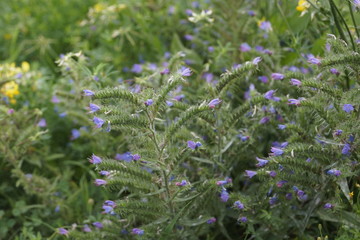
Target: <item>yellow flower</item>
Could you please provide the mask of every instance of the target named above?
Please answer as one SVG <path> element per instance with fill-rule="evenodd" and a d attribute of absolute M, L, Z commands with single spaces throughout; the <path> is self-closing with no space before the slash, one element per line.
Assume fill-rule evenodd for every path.
<path fill-rule="evenodd" d="M 121 11 L 127 8 L 127 5 L 123 4 L 120 4 L 116 6 L 116 10 L 119 11 Z"/>
<path fill-rule="evenodd" d="M 350 198 L 353 198 L 354 194 L 354 192 L 350 192 L 349 194 Z"/>
<path fill-rule="evenodd" d="M 6 40 L 10 40 L 12 37 L 13 36 L 9 33 L 7 33 L 3 35 L 3 38 Z"/>
<path fill-rule="evenodd" d="M 93 7 L 95 12 L 100 12 L 105 9 L 105 8 L 104 4 L 100 3 L 98 3 L 93 6 L 95 7 Z"/>
<path fill-rule="evenodd" d="M 302 12 L 307 10 L 310 6 L 310 4 L 305 0 L 299 0 L 298 3 L 298 7 L 297 5 L 296 10 Z"/>
<path fill-rule="evenodd" d="M 19 89 L 19 88 L 18 84 L 13 81 L 12 81 L 3 85 L 0 91 L 2 93 L 8 97 L 9 99 L 10 97 L 10 102 L 13 103 L 15 99 L 13 99 L 16 95 L 20 94 Z"/>
<path fill-rule="evenodd" d="M 25 61 L 21 63 L 21 67 L 23 72 L 28 72 L 30 69 L 30 64 L 27 62 Z"/>

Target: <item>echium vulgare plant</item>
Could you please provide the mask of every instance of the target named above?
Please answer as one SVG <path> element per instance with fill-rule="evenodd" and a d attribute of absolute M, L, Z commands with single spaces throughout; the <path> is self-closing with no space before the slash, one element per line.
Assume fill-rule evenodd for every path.
<path fill-rule="evenodd" d="M 95 180 L 95 184 L 116 192 L 119 199 L 103 200 L 103 213 L 109 215 L 107 220 L 96 222 L 91 226 L 83 226 L 83 232 L 74 229 L 60 228 L 58 233 L 78 239 L 112 239 L 140 237 L 147 239 L 196 239 L 209 233 L 209 229 L 215 224 L 221 226 L 215 230 L 214 236 L 218 235 L 231 239 L 222 222 L 226 215 L 232 215 L 234 224 L 247 222 L 246 208 L 240 195 L 231 196 L 228 190 L 232 185 L 232 180 L 229 176 L 230 172 L 225 165 L 221 152 L 226 150 L 219 133 L 221 126 L 221 111 L 222 99 L 218 97 L 228 85 L 240 76 L 250 74 L 256 70 L 261 58 L 259 57 L 228 72 L 224 73 L 216 88 L 212 89 L 208 99 L 203 99 L 199 104 L 188 104 L 170 98 L 169 94 L 178 86 L 186 82 L 186 79 L 192 75 L 192 71 L 186 67 L 173 67 L 162 76 L 168 78 L 165 84 L 158 90 L 147 88 L 137 95 L 120 87 L 101 90 L 84 90 L 84 95 L 91 98 L 90 109 L 95 127 L 109 131 L 119 131 L 127 136 L 126 140 L 129 148 L 129 152 L 117 154 L 115 158 L 93 154 L 89 160 L 94 166 L 101 177 Z M 229 201 L 232 204 L 229 212 Z"/>
<path fill-rule="evenodd" d="M 356 230 L 360 227 L 359 199 L 355 197 L 358 193 L 359 169 L 359 102 L 360 98 L 359 85 L 359 47 L 354 49 L 341 40 L 337 40 L 334 35 L 329 35 L 325 56 L 321 58 L 307 56 L 308 63 L 314 66 L 314 72 L 311 76 L 295 72 L 273 73 L 272 78 L 277 82 L 275 86 L 288 85 L 287 96 L 282 97 L 276 92 L 276 88 L 267 92 L 263 96 L 268 100 L 267 109 L 273 107 L 277 113 L 282 116 L 282 122 L 277 127 L 277 131 L 283 133 L 264 156 L 257 156 L 257 169 L 248 169 L 245 173 L 251 180 L 252 185 L 261 189 L 251 198 L 257 202 L 256 209 L 262 209 L 262 214 L 257 213 L 254 228 L 249 228 L 253 235 L 267 239 L 285 239 L 297 236 L 307 239 L 314 238 L 317 234 L 316 226 L 325 222 L 325 231 L 335 235 L 340 224 Z M 287 221 L 287 230 L 283 232 L 284 227 L 279 226 Z"/>

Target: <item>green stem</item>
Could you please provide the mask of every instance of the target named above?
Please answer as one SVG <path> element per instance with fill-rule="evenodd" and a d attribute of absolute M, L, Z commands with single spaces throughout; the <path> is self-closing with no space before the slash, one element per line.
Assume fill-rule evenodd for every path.
<path fill-rule="evenodd" d="M 336 5 L 333 1 L 334 0 L 330 0 L 331 3 L 333 8 L 336 12 L 335 14 L 337 13 L 344 24 L 350 38 L 353 49 L 355 52 L 356 48 L 355 45 L 354 40 L 351 33 L 349 28 L 346 22 Z M 340 23 L 338 23 L 340 28 Z"/>
<path fill-rule="evenodd" d="M 353 11 L 353 9 L 352 5 L 350 1 L 348 1 L 349 10 L 351 15 L 352 20 L 354 25 L 355 30 L 358 38 L 360 38 L 360 34 L 356 23 Z"/>
<path fill-rule="evenodd" d="M 151 137 L 150 137 L 157 149 L 159 157 L 159 162 L 165 163 L 163 161 L 163 156 L 162 158 L 164 147 L 161 150 L 160 147 L 157 141 L 156 136 L 156 132 L 153 118 L 152 118 L 147 110 L 145 110 L 145 112 L 150 122 L 149 129 L 151 133 Z M 162 173 L 165 185 L 166 195 L 166 200 L 170 210 L 170 211 L 173 217 L 174 215 L 174 210 L 173 205 L 171 200 L 171 196 L 169 186 L 168 177 L 165 170 L 162 170 Z"/>
<path fill-rule="evenodd" d="M 333 16 L 336 27 L 339 33 L 341 38 L 346 42 L 347 42 L 346 39 L 345 35 L 343 31 L 337 18 L 336 12 L 332 3 L 332 0 L 329 0 L 329 1 L 331 12 Z"/>

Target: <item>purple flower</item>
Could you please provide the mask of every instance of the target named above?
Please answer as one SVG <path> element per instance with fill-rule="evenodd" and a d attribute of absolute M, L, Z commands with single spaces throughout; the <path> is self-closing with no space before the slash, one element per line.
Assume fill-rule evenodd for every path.
<path fill-rule="evenodd" d="M 305 194 L 305 192 L 301 190 L 295 190 L 298 197 L 303 197 Z M 293 188 L 294 188 L 294 187 L 293 186 Z"/>
<path fill-rule="evenodd" d="M 182 101 L 185 97 L 185 95 L 183 94 L 175 96 L 172 98 L 177 101 Z"/>
<path fill-rule="evenodd" d="M 215 99 L 211 100 L 208 105 L 210 108 L 214 108 L 223 101 L 218 98 Z"/>
<path fill-rule="evenodd" d="M 113 207 L 105 205 L 104 205 L 101 207 L 105 210 L 101 213 L 106 214 L 110 214 L 114 213 L 113 209 L 114 211 Z"/>
<path fill-rule="evenodd" d="M 282 149 L 274 147 L 271 147 L 271 152 L 273 153 L 270 153 L 270 155 L 275 156 L 279 156 L 283 154 L 284 152 Z"/>
<path fill-rule="evenodd" d="M 247 12 L 249 16 L 253 16 L 252 17 L 256 15 L 254 11 L 252 10 L 250 10 Z"/>
<path fill-rule="evenodd" d="M 266 76 L 259 76 L 258 78 L 260 81 L 264 83 L 268 83 L 268 77 Z"/>
<path fill-rule="evenodd" d="M 280 148 L 286 148 L 288 146 L 288 142 L 284 142 L 280 144 Z"/>
<path fill-rule="evenodd" d="M 195 37 L 189 34 L 187 34 L 184 36 L 185 40 L 192 41 L 194 38 Z"/>
<path fill-rule="evenodd" d="M 267 160 L 256 157 L 256 158 L 258 162 L 256 165 L 256 167 L 263 167 L 270 161 Z"/>
<path fill-rule="evenodd" d="M 274 95 L 276 91 L 274 90 L 270 90 L 264 94 L 264 97 L 269 100 L 278 101 L 280 101 L 280 98 L 279 97 L 275 97 Z"/>
<path fill-rule="evenodd" d="M 99 229 L 103 228 L 103 226 L 101 222 L 94 222 L 93 225 L 94 226 L 97 228 L 99 228 Z"/>
<path fill-rule="evenodd" d="M 251 137 L 247 136 L 244 136 L 240 134 L 236 136 L 239 137 L 243 143 L 244 142 L 246 141 Z"/>
<path fill-rule="evenodd" d="M 246 175 L 246 176 L 250 178 L 254 177 L 257 173 L 256 171 L 246 170 L 245 169 Z"/>
<path fill-rule="evenodd" d="M 138 154 L 134 154 L 133 156 L 132 154 L 132 160 L 135 160 L 136 161 L 140 159 L 142 157 Z"/>
<path fill-rule="evenodd" d="M 228 183 L 226 180 L 220 180 L 216 182 L 216 185 L 221 186 L 222 186 Z"/>
<path fill-rule="evenodd" d="M 251 48 L 248 43 L 244 43 L 240 45 L 240 51 L 245 52 L 247 52 L 251 50 Z"/>
<path fill-rule="evenodd" d="M 207 224 L 211 224 L 216 222 L 216 218 L 214 217 L 210 218 L 208 221 L 207 219 Z"/>
<path fill-rule="evenodd" d="M 274 177 L 272 178 L 276 177 L 277 173 L 274 171 L 270 171 L 269 173 L 270 177 Z"/>
<path fill-rule="evenodd" d="M 47 125 L 46 121 L 43 117 L 42 120 L 41 118 L 37 125 L 39 127 L 46 127 Z"/>
<path fill-rule="evenodd" d="M 262 52 L 266 54 L 270 56 L 274 53 L 272 51 L 268 49 L 264 49 L 265 50 Z"/>
<path fill-rule="evenodd" d="M 133 157 L 131 153 L 129 152 L 125 152 L 127 153 L 120 154 L 116 154 L 115 159 L 117 160 L 121 160 L 127 162 L 131 162 L 133 159 Z"/>
<path fill-rule="evenodd" d="M 85 232 L 92 232 L 91 228 L 86 224 L 84 225 L 82 230 Z"/>
<path fill-rule="evenodd" d="M 220 195 L 220 198 L 222 202 L 227 202 L 229 198 L 229 193 L 225 190 L 227 189 L 223 189 Z"/>
<path fill-rule="evenodd" d="M 131 72 L 136 73 L 138 74 L 142 72 L 142 65 L 140 64 L 134 64 L 132 67 Z"/>
<path fill-rule="evenodd" d="M 330 175 L 337 176 L 337 177 L 341 175 L 341 171 L 339 170 L 333 169 L 331 169 L 326 172 L 326 173 Z"/>
<path fill-rule="evenodd" d="M 58 231 L 59 234 L 62 235 L 68 235 L 69 232 L 67 232 L 69 231 L 63 228 L 59 228 Z"/>
<path fill-rule="evenodd" d="M 108 171 L 103 170 L 99 172 L 100 175 L 105 176 L 109 176 L 110 174 L 110 172 Z"/>
<path fill-rule="evenodd" d="M 79 130 L 77 129 L 72 129 L 71 132 L 71 138 L 69 139 L 74 140 L 80 137 L 81 134 Z"/>
<path fill-rule="evenodd" d="M 269 200 L 269 204 L 271 205 L 275 205 L 277 203 L 278 199 L 275 197 L 271 197 Z"/>
<path fill-rule="evenodd" d="M 202 146 L 203 145 L 199 142 L 198 142 L 194 143 L 196 142 L 189 140 L 191 141 L 187 141 L 187 146 L 192 149 L 194 150 L 197 149 L 197 148 Z"/>
<path fill-rule="evenodd" d="M 59 212 L 60 211 L 60 207 L 61 206 L 57 205 L 54 210 L 55 212 Z"/>
<path fill-rule="evenodd" d="M 237 202 L 234 202 L 234 207 L 240 209 L 244 209 L 244 205 L 239 201 L 235 201 Z"/>
<path fill-rule="evenodd" d="M 96 179 L 94 182 L 96 186 L 100 186 L 108 184 L 106 183 L 108 182 L 102 179 Z"/>
<path fill-rule="evenodd" d="M 279 124 L 278 127 L 280 130 L 284 130 L 287 126 L 285 125 Z"/>
<path fill-rule="evenodd" d="M 285 197 L 287 200 L 291 200 L 292 198 L 292 193 L 287 193 L 285 196 Z"/>
<path fill-rule="evenodd" d="M 172 105 L 173 107 L 174 103 L 170 101 L 166 101 L 167 106 L 171 107 Z"/>
<path fill-rule="evenodd" d="M 307 158 L 306 161 L 306 162 L 310 163 L 308 162 L 311 162 L 312 159 L 311 158 Z"/>
<path fill-rule="evenodd" d="M 308 64 L 309 63 L 317 65 L 320 65 L 321 63 L 320 59 L 314 57 L 310 57 L 308 60 Z"/>
<path fill-rule="evenodd" d="M 340 136 L 341 135 L 343 131 L 339 129 L 340 130 L 335 130 L 334 135 L 336 136 Z"/>
<path fill-rule="evenodd" d="M 178 70 L 178 73 L 185 77 L 191 76 L 192 74 L 191 69 L 183 66 L 184 67 L 180 67 L 182 68 Z"/>
<path fill-rule="evenodd" d="M 340 74 L 340 72 L 335 68 L 331 68 L 330 71 L 332 74 L 339 76 Z"/>
<path fill-rule="evenodd" d="M 98 105 L 90 103 L 89 107 L 90 111 L 90 113 L 94 113 L 98 111 L 99 109 L 100 111 L 100 107 Z"/>
<path fill-rule="evenodd" d="M 96 117 L 94 117 L 93 120 L 94 124 L 95 122 L 96 128 L 101 128 L 102 126 L 105 122 L 103 119 Z"/>
<path fill-rule="evenodd" d="M 137 228 L 133 228 L 132 230 L 132 234 L 139 235 L 143 235 L 144 234 L 144 230 Z"/>
<path fill-rule="evenodd" d="M 51 102 L 54 103 L 60 103 L 60 101 L 58 97 L 54 95 L 55 96 L 52 96 Z"/>
<path fill-rule="evenodd" d="M 271 76 L 274 80 L 283 80 L 285 77 L 283 74 L 279 73 L 272 73 Z"/>
<path fill-rule="evenodd" d="M 301 86 L 302 82 L 300 80 L 296 79 L 292 79 L 294 78 L 290 79 L 290 83 L 293 85 L 297 86 Z"/>
<path fill-rule="evenodd" d="M 360 0 L 354 0 L 353 3 L 355 7 L 356 8 L 360 8 Z"/>
<path fill-rule="evenodd" d="M 98 76 L 93 76 L 93 80 L 98 81 L 100 80 Z"/>
<path fill-rule="evenodd" d="M 253 59 L 252 62 L 254 65 L 258 65 L 258 63 L 262 61 L 262 58 L 261 57 L 257 57 Z"/>
<path fill-rule="evenodd" d="M 62 113 L 61 114 L 60 112 L 59 117 L 63 118 L 67 116 L 67 113 L 65 112 Z"/>
<path fill-rule="evenodd" d="M 331 209 L 335 206 L 329 203 L 326 203 L 324 206 L 325 209 Z"/>
<path fill-rule="evenodd" d="M 264 47 L 259 45 L 257 45 L 256 47 L 255 45 L 255 50 L 259 52 L 263 52 L 264 51 Z"/>
<path fill-rule="evenodd" d="M 348 113 L 349 113 L 354 110 L 354 109 L 353 105 L 349 104 L 344 104 L 343 106 L 343 110 Z"/>
<path fill-rule="evenodd" d="M 106 200 L 104 203 L 104 205 L 110 206 L 114 208 L 116 207 L 116 203 L 114 201 L 110 200 Z"/>
<path fill-rule="evenodd" d="M 94 154 L 93 154 L 91 158 L 90 160 L 89 158 L 89 162 L 93 164 L 100 164 L 102 161 L 102 159 Z"/>
<path fill-rule="evenodd" d="M 259 122 L 260 124 L 264 124 L 269 122 L 270 120 L 270 118 L 268 117 L 263 117 Z"/>
<path fill-rule="evenodd" d="M 283 185 L 287 183 L 289 181 L 283 180 L 279 181 L 276 183 L 276 186 L 280 188 L 284 186 Z"/>
<path fill-rule="evenodd" d="M 183 186 L 187 185 L 187 181 L 185 180 L 180 181 L 182 182 L 176 182 L 175 185 L 178 186 Z"/>
<path fill-rule="evenodd" d="M 153 100 L 152 99 L 148 99 L 143 103 L 147 106 L 149 106 L 153 104 Z"/>
<path fill-rule="evenodd" d="M 268 21 L 261 21 L 259 25 L 260 29 L 261 29 L 267 32 L 271 31 L 272 29 L 271 23 Z"/>
<path fill-rule="evenodd" d="M 192 10 L 188 9 L 186 9 L 185 12 L 188 16 L 192 16 L 193 12 Z"/>
<path fill-rule="evenodd" d="M 247 217 L 241 217 L 239 220 L 240 222 L 245 223 L 248 221 Z"/>
<path fill-rule="evenodd" d="M 349 154 L 351 149 L 351 145 L 347 143 L 346 143 L 343 148 L 342 150 L 342 154 L 344 155 L 348 155 Z"/>
<path fill-rule="evenodd" d="M 164 69 L 164 70 L 160 72 L 160 74 L 165 75 L 165 74 L 169 74 L 170 72 L 171 71 L 167 68 Z"/>
<path fill-rule="evenodd" d="M 83 90 L 85 96 L 92 96 L 96 94 L 92 91 L 90 90 L 89 90 Z"/>
<path fill-rule="evenodd" d="M 7 113 L 10 115 L 14 113 L 15 111 L 15 110 L 11 108 L 9 109 L 8 109 Z"/>
<path fill-rule="evenodd" d="M 294 105 L 299 106 L 301 104 L 301 100 L 295 99 L 288 99 L 288 104 L 290 105 Z"/>

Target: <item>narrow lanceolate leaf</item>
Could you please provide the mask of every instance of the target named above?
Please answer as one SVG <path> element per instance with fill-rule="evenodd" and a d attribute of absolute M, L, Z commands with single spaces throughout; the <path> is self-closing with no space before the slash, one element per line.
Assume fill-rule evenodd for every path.
<path fill-rule="evenodd" d="M 153 107 L 155 109 L 155 113 L 163 102 L 164 103 L 169 92 L 182 82 L 182 79 L 180 75 L 179 74 L 175 74 L 177 75 L 171 76 L 166 85 L 162 87 L 159 94 L 156 98 L 154 102 Z"/>
<path fill-rule="evenodd" d="M 306 87 L 310 87 L 315 88 L 330 95 L 331 96 L 337 98 L 341 98 L 342 94 L 342 91 L 333 87 L 332 87 L 327 84 L 323 83 L 313 80 L 305 80 L 302 82 L 302 86 Z"/>
<path fill-rule="evenodd" d="M 172 138 L 173 135 L 189 120 L 193 118 L 202 112 L 212 110 L 206 105 L 203 106 L 191 107 L 181 115 L 179 120 L 178 120 L 169 127 L 166 132 L 166 138 L 168 139 Z"/>
<path fill-rule="evenodd" d="M 331 56 L 331 58 L 326 58 L 323 60 L 322 61 L 320 66 L 323 67 L 329 67 L 337 65 L 352 64 L 359 64 L 360 62 L 360 55 L 358 54 L 345 54 L 347 55 L 343 55 Z"/>
<path fill-rule="evenodd" d="M 257 104 L 264 103 L 268 100 L 263 97 L 264 96 L 255 96 L 257 97 L 253 97 L 249 102 L 247 102 L 239 107 L 240 108 L 235 109 L 231 115 L 227 120 L 227 122 L 226 126 L 229 127 L 236 123 L 237 121 L 255 105 Z"/>
<path fill-rule="evenodd" d="M 137 96 L 136 96 L 131 92 L 125 90 L 119 89 L 104 89 L 106 90 L 101 90 L 95 93 L 93 97 L 93 99 L 119 99 L 127 101 L 136 105 L 140 105 L 141 103 L 141 102 Z"/>
<path fill-rule="evenodd" d="M 227 72 L 223 74 L 222 74 L 221 78 L 219 82 L 216 86 L 216 90 L 218 94 L 235 79 L 243 75 L 244 73 L 251 72 L 251 71 L 256 69 L 257 65 L 250 62 L 246 62 L 245 64 L 238 68 L 232 71 Z"/>
<path fill-rule="evenodd" d="M 106 121 L 110 121 L 111 126 L 125 127 L 132 128 L 147 128 L 148 124 L 148 121 L 145 119 L 141 117 L 129 116 L 114 116 L 112 117 L 106 118 Z"/>

